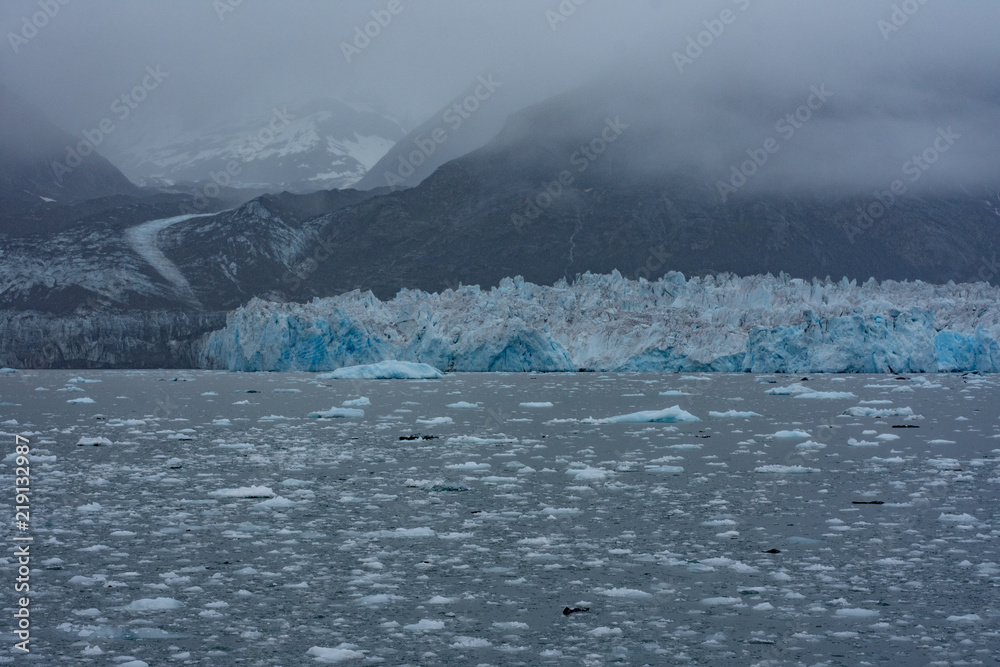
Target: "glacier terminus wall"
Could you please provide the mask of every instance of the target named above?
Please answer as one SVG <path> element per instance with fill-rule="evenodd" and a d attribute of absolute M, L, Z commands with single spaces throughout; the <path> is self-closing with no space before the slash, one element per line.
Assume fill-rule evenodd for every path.
<path fill-rule="evenodd" d="M 209 334 L 199 355 L 200 366 L 238 371 L 322 371 L 391 359 L 425 363 L 444 371 L 503 371 L 772 372 L 854 372 L 858 373 L 1000 371 L 1000 289 L 985 283 L 935 285 L 919 282 L 806 281 L 787 277 L 722 275 L 687 279 L 675 271 L 654 282 L 627 280 L 616 272 L 609 275 L 583 274 L 572 283 L 539 286 L 510 277 L 488 291 L 472 285 L 437 293 L 403 290 L 387 303 L 360 291 L 303 304 L 279 303 L 256 299 L 228 315 L 226 327 Z"/>

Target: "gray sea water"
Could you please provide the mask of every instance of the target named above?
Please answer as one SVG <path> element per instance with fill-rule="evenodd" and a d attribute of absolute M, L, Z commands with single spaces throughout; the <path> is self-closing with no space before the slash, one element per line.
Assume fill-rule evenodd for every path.
<path fill-rule="evenodd" d="M 32 446 L 30 529 L 19 532 L 13 522 L 14 456 L 0 464 L 10 521 L 4 521 L 2 663 L 115 665 L 300 665 L 329 663 L 411 665 L 1000 665 L 1000 383 L 994 376 L 813 376 L 589 374 L 459 374 L 432 381 L 335 381 L 304 373 L 240 374 L 216 372 L 24 371 L 0 376 L 0 426 L 7 456 L 21 433 Z M 16 535 L 31 535 L 31 654 L 12 652 Z M 615 423 L 606 418 L 676 406 L 700 421 Z M 335 406 L 364 414 L 323 420 L 306 416 Z"/>

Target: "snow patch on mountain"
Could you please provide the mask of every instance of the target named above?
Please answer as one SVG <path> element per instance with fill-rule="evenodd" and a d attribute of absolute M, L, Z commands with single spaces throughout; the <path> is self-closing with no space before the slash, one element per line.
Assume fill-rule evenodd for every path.
<path fill-rule="evenodd" d="M 1000 289 L 983 283 L 936 286 L 921 282 L 806 281 L 787 277 L 722 275 L 688 279 L 673 271 L 657 281 L 630 281 L 616 272 L 609 275 L 583 274 L 571 284 L 561 281 L 550 288 L 508 278 L 489 291 L 473 285 L 434 294 L 405 289 L 387 303 L 360 291 L 303 304 L 255 300 L 228 315 L 226 327 L 209 335 L 200 359 L 206 367 L 245 371 L 328 370 L 390 359 L 425 363 L 444 371 L 573 371 L 577 370 L 659 372 L 881 372 L 1000 371 Z"/>
<path fill-rule="evenodd" d="M 108 147 L 112 158 L 130 177 L 139 182 L 164 184 L 207 181 L 215 174 L 229 172 L 223 177 L 235 187 L 282 189 L 301 191 L 349 187 L 363 177 L 408 131 L 392 115 L 364 106 L 346 104 L 336 100 L 317 100 L 300 106 L 277 107 L 267 112 L 228 114 L 222 119 L 203 127 L 186 127 L 176 123 L 160 122 L 154 132 L 141 128 L 115 135 Z"/>

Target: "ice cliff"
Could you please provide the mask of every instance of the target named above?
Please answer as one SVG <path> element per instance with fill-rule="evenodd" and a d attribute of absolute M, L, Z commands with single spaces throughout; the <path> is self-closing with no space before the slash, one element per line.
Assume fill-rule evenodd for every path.
<path fill-rule="evenodd" d="M 434 294 L 404 289 L 387 303 L 358 291 L 305 304 L 277 303 L 256 299 L 228 315 L 226 327 L 210 334 L 200 354 L 201 366 L 242 371 L 328 370 L 390 359 L 426 363 L 444 371 L 633 371 L 662 372 L 722 371 L 785 372 L 932 372 L 1000 370 L 1000 289 L 986 283 L 934 285 L 920 282 L 805 281 L 788 277 L 723 275 L 689 279 L 673 272 L 654 282 L 627 280 L 616 272 L 609 275 L 583 274 L 570 285 L 562 281 L 548 288 L 510 277 L 488 291 L 471 285 Z"/>

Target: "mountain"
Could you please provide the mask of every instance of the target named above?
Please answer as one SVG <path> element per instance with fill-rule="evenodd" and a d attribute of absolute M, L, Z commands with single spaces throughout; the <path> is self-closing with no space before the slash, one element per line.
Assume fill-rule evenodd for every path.
<path fill-rule="evenodd" d="M 42 112 L 0 82 L 0 233 L 21 226 L 12 217 L 32 209 L 44 208 L 48 205 L 65 205 L 92 199 L 117 195 L 137 195 L 141 192 L 108 160 L 92 150 L 87 138 L 73 136 L 47 120 Z"/>
<path fill-rule="evenodd" d="M 0 238 L 0 309 L 12 311 L 32 310 L 58 316 L 76 316 L 111 311 L 140 311 L 166 309 L 220 311 L 231 309 L 280 285 L 280 279 L 316 239 L 322 214 L 352 205 L 378 195 L 378 191 L 333 190 L 304 195 L 286 193 L 262 196 L 240 207 L 217 214 L 185 213 L 191 202 L 168 194 L 140 201 L 127 198 L 111 201 L 97 200 L 75 208 L 82 215 L 41 238 L 34 234 Z"/>
<path fill-rule="evenodd" d="M 124 129 L 110 138 L 110 156 L 136 181 L 150 186 L 167 187 L 183 182 L 208 182 L 212 173 L 225 173 L 227 163 L 236 161 L 239 172 L 228 177 L 236 187 L 303 192 L 348 187 L 360 179 L 406 132 L 398 121 L 389 115 L 364 105 L 350 105 L 336 100 L 321 99 L 296 107 L 276 107 L 262 113 L 248 113 L 196 128 L 164 127 L 154 132 Z"/>
<path fill-rule="evenodd" d="M 524 98 L 538 96 L 537 92 L 525 88 L 522 82 L 491 74 L 482 76 L 435 114 L 396 143 L 353 187 L 363 190 L 385 187 L 415 187 L 442 165 L 482 147 L 501 131 L 508 116 L 522 108 Z"/>
<path fill-rule="evenodd" d="M 649 94 L 603 83 L 554 97 L 510 117 L 499 134 L 481 148 L 443 164 L 417 186 L 406 190 L 340 191 L 262 196 L 234 209 L 215 214 L 181 215 L 173 211 L 156 219 L 98 214 L 39 243 L 20 239 L 0 240 L 0 306 L 8 323 L 32 310 L 52 333 L 75 331 L 71 350 L 88 349 L 87 363 L 148 365 L 137 346 L 130 354 L 102 322 L 136 314 L 174 312 L 181 322 L 169 364 L 190 364 L 198 335 L 191 322 L 212 323 L 258 296 L 274 301 L 301 302 L 362 289 L 385 301 L 404 288 L 436 292 L 464 284 L 489 288 L 514 275 L 543 286 L 587 272 L 653 280 L 673 270 L 692 276 L 727 273 L 743 276 L 783 272 L 797 278 L 919 280 L 933 283 L 995 281 L 999 272 L 995 252 L 1000 245 L 1000 216 L 992 204 L 996 190 L 974 180 L 950 184 L 943 169 L 893 195 L 881 173 L 838 182 L 837 147 L 866 139 L 832 134 L 825 145 L 819 119 L 786 144 L 760 174 L 721 197 L 719 183 L 728 178 L 726 165 L 747 161 L 763 138 L 733 130 L 732 110 L 678 109 Z M 751 117 L 771 119 L 798 99 L 763 100 L 739 96 L 739 103 Z M 849 175 L 866 169 L 854 145 L 838 154 Z M 36 357 L 8 356 L 20 339 L 3 341 L 3 363 L 17 364 Z M 864 112 L 830 108 L 830 115 Z"/>

